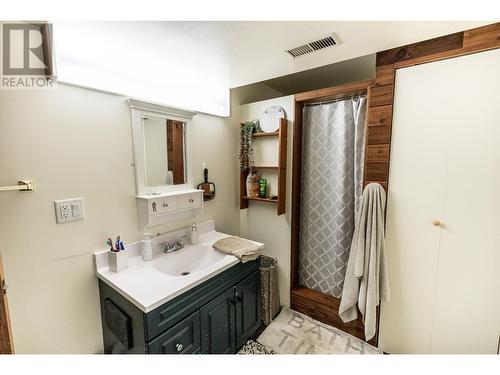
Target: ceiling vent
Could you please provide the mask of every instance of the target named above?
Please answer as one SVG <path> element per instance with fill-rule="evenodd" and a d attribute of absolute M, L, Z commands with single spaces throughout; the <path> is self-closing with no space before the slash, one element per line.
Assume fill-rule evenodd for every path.
<path fill-rule="evenodd" d="M 307 43 L 286 51 L 289 54 L 294 58 L 300 56 L 313 52 L 339 44 L 339 40 L 336 36 L 332 34 L 332 35 L 325 37 L 324 38 Z"/>

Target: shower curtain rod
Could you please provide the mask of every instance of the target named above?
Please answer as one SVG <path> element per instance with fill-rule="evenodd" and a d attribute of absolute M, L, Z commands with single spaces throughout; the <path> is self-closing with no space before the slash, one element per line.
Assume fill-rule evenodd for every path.
<path fill-rule="evenodd" d="M 350 95 L 343 97 L 329 100 L 316 102 L 310 103 L 304 103 L 304 107 L 309 106 L 313 106 L 332 103 L 346 100 L 350 100 L 363 97 L 366 97 L 366 94 L 357 94 L 353 95 Z"/>

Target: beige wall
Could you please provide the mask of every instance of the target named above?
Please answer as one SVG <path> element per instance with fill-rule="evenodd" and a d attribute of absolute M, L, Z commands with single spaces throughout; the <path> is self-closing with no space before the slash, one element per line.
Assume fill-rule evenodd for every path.
<path fill-rule="evenodd" d="M 269 105 L 279 105 L 284 109 L 288 123 L 287 168 L 287 184 L 286 211 L 284 215 L 276 216 L 276 205 L 264 202 L 250 202 L 249 208 L 240 211 L 241 229 L 241 236 L 265 243 L 265 254 L 278 259 L 280 300 L 282 305 L 289 306 L 290 270 L 290 245 L 291 205 L 291 181 L 293 122 L 294 113 L 293 96 L 287 96 L 243 105 L 239 108 L 240 113 L 235 115 L 240 118 L 240 122 L 257 119 Z M 260 162 L 265 165 L 267 158 L 275 158 L 278 149 L 268 140 L 258 140 L 254 144 L 256 164 L 260 158 L 259 154 L 264 155 Z M 274 177 L 269 175 L 271 182 L 275 181 Z M 270 162 L 272 166 L 276 162 Z"/>
<path fill-rule="evenodd" d="M 119 234 L 128 242 L 140 239 L 142 234 L 138 229 L 136 211 L 130 109 L 122 97 L 75 87 L 61 85 L 52 90 L 0 90 L 0 185 L 10 185 L 22 178 L 35 178 L 36 192 L 0 192 L 0 246 L 8 285 L 8 296 L 16 353 L 93 353 L 102 351 L 102 342 L 97 283 L 93 266 L 93 252 L 104 247 L 104 238 Z M 239 233 L 237 161 L 238 130 L 230 120 L 198 114 L 193 120 L 193 162 L 195 182 L 202 182 L 201 164 L 205 161 L 210 169 L 210 179 L 217 184 L 217 199 L 207 202 L 197 221 L 215 219 L 218 230 L 234 234 Z M 80 196 L 85 198 L 86 220 L 59 225 L 55 223 L 53 200 Z M 161 232 L 187 225 L 189 220 L 156 228 Z"/>

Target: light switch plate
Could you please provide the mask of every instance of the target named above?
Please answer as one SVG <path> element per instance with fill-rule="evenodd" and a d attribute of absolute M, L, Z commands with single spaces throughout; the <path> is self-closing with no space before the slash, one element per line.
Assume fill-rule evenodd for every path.
<path fill-rule="evenodd" d="M 54 201 L 54 204 L 56 216 L 56 222 L 59 224 L 65 223 L 77 220 L 84 220 L 85 216 L 84 198 L 73 198 L 72 199 L 58 200 Z"/>

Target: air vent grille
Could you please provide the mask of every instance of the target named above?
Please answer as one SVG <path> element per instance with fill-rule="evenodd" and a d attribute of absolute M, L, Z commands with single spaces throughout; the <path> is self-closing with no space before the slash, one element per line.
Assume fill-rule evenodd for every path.
<path fill-rule="evenodd" d="M 324 38 L 314 41 L 305 44 L 286 51 L 290 55 L 295 58 L 296 57 L 329 47 L 339 44 L 333 34 Z"/>

